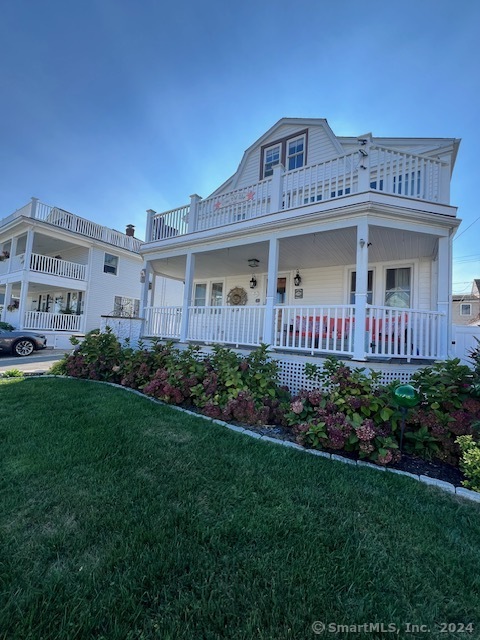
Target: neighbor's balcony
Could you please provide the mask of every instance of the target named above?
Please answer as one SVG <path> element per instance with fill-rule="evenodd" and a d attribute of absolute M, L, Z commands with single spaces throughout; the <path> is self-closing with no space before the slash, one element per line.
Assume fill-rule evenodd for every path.
<path fill-rule="evenodd" d="M 86 280 L 86 272 L 87 266 L 83 264 L 68 261 L 40 254 L 31 253 L 29 270 L 34 272 L 78 280 Z M 13 256 L 6 260 L 0 262 L 0 275 L 23 270 L 25 262 L 24 254 Z"/>
<path fill-rule="evenodd" d="M 350 357 L 354 355 L 355 317 L 355 305 L 334 305 L 330 306 L 276 306 L 274 316 L 274 338 L 272 346 L 276 349 L 300 353 L 321 354 L 331 354 Z M 444 329 L 445 316 L 438 312 L 375 306 L 368 305 L 364 330 L 365 358 L 377 357 L 416 359 L 437 359 L 445 356 L 441 351 L 441 336 Z M 219 306 L 215 307 L 189 307 L 187 340 L 217 344 L 226 344 L 236 346 L 259 346 L 263 341 L 266 306 Z M 144 335 L 166 339 L 180 339 L 182 307 L 150 307 L 146 309 Z"/>
<path fill-rule="evenodd" d="M 79 332 L 83 331 L 84 321 L 84 315 L 78 315 L 30 311 L 25 313 L 23 327 L 25 329 L 33 330 L 56 331 L 62 331 Z"/>
<path fill-rule="evenodd" d="M 6 218 L 1 221 L 5 224 L 19 217 L 28 217 L 36 219 L 89 238 L 105 242 L 114 246 L 132 251 L 138 253 L 142 242 L 138 239 L 120 232 L 93 222 L 59 208 L 41 203 L 36 198 L 32 198 L 32 201 Z"/>
<path fill-rule="evenodd" d="M 247 220 L 256 220 L 271 213 L 290 210 L 316 203 L 331 201 L 361 192 L 371 191 L 440 204 L 449 204 L 450 167 L 448 163 L 418 155 L 400 152 L 374 145 L 367 145 L 360 150 L 317 164 L 286 172 L 276 166 L 273 177 L 243 188 L 205 199 L 193 195 L 191 204 L 159 214 L 152 212 L 148 224 L 146 242 L 158 241 Z"/>

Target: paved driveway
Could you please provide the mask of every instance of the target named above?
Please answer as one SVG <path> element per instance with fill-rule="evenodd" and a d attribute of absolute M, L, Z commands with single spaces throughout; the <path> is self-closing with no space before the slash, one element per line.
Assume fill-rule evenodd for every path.
<path fill-rule="evenodd" d="M 65 353 L 69 353 L 73 350 L 73 346 L 72 349 L 66 350 L 48 348 L 44 350 L 36 352 L 33 355 L 25 357 L 15 357 L 8 355 L 0 355 L 0 374 L 11 369 L 17 369 L 21 371 L 32 373 L 43 373 L 49 370 L 54 362 L 61 359 Z"/>

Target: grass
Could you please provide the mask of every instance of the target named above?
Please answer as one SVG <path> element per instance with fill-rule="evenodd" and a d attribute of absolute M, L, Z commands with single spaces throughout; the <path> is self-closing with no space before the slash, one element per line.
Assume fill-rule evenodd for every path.
<path fill-rule="evenodd" d="M 480 506 L 393 474 L 357 469 L 242 436 L 205 420 L 164 407 L 120 389 L 84 381 L 53 379 L 13 379 L 0 382 L 0 502 L 0 636 L 1 640 L 148 639 L 252 639 L 315 638 L 310 625 L 316 620 L 345 625 L 379 623 L 399 625 L 400 637 L 480 637 Z M 439 623 L 473 623 L 474 633 L 437 633 Z M 404 634 L 406 623 L 429 626 L 430 634 Z M 379 632 L 335 637 L 389 638 Z"/>

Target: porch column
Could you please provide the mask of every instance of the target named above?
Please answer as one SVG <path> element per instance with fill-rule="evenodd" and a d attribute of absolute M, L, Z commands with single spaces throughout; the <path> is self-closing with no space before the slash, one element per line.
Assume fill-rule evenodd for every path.
<path fill-rule="evenodd" d="M 8 272 L 10 273 L 12 270 L 12 265 L 14 262 L 13 258 L 16 254 L 17 249 L 18 237 L 19 236 L 16 236 L 11 239 L 10 256 L 10 258 L 8 262 Z"/>
<path fill-rule="evenodd" d="M 145 262 L 143 270 L 145 273 L 142 286 L 141 297 L 140 306 L 141 304 L 141 315 L 143 319 L 142 324 L 141 331 L 141 335 L 147 335 L 148 333 L 149 312 L 147 311 L 147 307 L 151 306 L 151 303 L 149 306 L 149 287 L 150 275 L 152 271 L 151 267 L 149 262 Z"/>
<path fill-rule="evenodd" d="M 180 341 L 184 343 L 188 338 L 189 316 L 189 308 L 191 304 L 192 296 L 193 284 L 195 269 L 195 259 L 196 257 L 194 253 L 188 252 L 186 258 L 185 283 L 184 290 L 182 312 L 180 332 Z"/>
<path fill-rule="evenodd" d="M 198 194 L 194 194 L 190 196 L 190 207 L 188 219 L 188 233 L 192 233 L 196 230 L 197 226 L 197 214 L 198 204 L 202 198 Z"/>
<path fill-rule="evenodd" d="M 439 351 L 438 355 L 440 359 L 446 359 L 449 349 L 448 347 L 451 343 L 451 318 L 450 295 L 452 285 L 451 281 L 452 277 L 451 270 L 451 236 L 438 238 L 438 258 L 437 281 L 437 310 L 445 315 L 440 320 Z"/>
<path fill-rule="evenodd" d="M 356 282 L 355 305 L 355 326 L 353 350 L 353 360 L 366 361 L 366 356 L 365 340 L 366 332 L 366 313 L 368 282 L 368 223 L 367 219 L 362 219 L 357 226 L 356 261 Z"/>
<path fill-rule="evenodd" d="M 146 211 L 147 215 L 146 229 L 145 236 L 145 240 L 146 242 L 150 242 L 154 240 L 153 235 L 153 223 L 154 217 L 156 214 L 155 210 L 150 209 Z"/>
<path fill-rule="evenodd" d="M 37 208 L 37 206 L 39 199 L 35 197 L 31 197 L 30 217 L 32 218 L 36 218 Z"/>
<path fill-rule="evenodd" d="M 22 279 L 21 284 L 20 296 L 19 301 L 19 329 L 23 329 L 25 324 L 25 317 L 27 298 L 29 283 L 27 279 Z"/>
<path fill-rule="evenodd" d="M 283 210 L 283 179 L 284 169 L 283 165 L 280 164 L 273 167 L 273 171 L 271 187 L 271 199 L 270 212 L 272 213 Z"/>
<path fill-rule="evenodd" d="M 364 192 L 370 190 L 370 148 L 372 135 L 370 133 L 359 137 L 359 149 L 358 154 L 359 154 L 358 177 L 358 192 Z M 358 271 L 357 273 L 357 279 L 358 277 Z"/>
<path fill-rule="evenodd" d="M 34 234 L 33 230 L 29 229 L 27 233 L 26 246 L 24 255 L 24 259 L 23 270 L 28 271 L 30 270 L 31 258 L 33 246 L 33 242 Z"/>
<path fill-rule="evenodd" d="M 5 317 L 7 312 L 7 305 L 9 305 L 11 300 L 12 292 L 12 283 L 6 283 L 5 294 L 5 298 L 3 307 L 0 318 L 0 321 L 5 321 Z"/>
<path fill-rule="evenodd" d="M 271 238 L 269 241 L 268 276 L 266 303 L 263 332 L 263 343 L 270 345 L 275 345 L 275 310 L 274 308 L 276 296 L 278 272 L 279 250 L 279 240 L 276 238 Z"/>

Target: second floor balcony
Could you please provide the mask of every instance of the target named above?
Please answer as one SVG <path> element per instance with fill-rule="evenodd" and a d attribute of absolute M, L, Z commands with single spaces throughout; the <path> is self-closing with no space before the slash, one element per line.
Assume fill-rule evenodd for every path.
<path fill-rule="evenodd" d="M 293 211 L 308 206 L 336 201 L 367 191 L 440 205 L 450 205 L 450 164 L 439 159 L 399 151 L 376 145 L 367 145 L 356 151 L 316 164 L 285 172 L 277 165 L 271 177 L 250 185 L 203 199 L 196 195 L 191 197 L 191 203 L 162 213 L 150 212 L 147 227 L 146 242 L 165 240 L 200 231 L 211 230 L 227 225 L 248 221 L 254 225 L 267 215 L 284 211 Z"/>
<path fill-rule="evenodd" d="M 0 262 L 0 276 L 21 271 L 26 268 L 28 271 L 81 281 L 86 280 L 87 265 L 35 253 L 31 253 L 30 260 L 29 265 L 25 266 L 25 255 L 22 254 L 10 257 Z"/>

